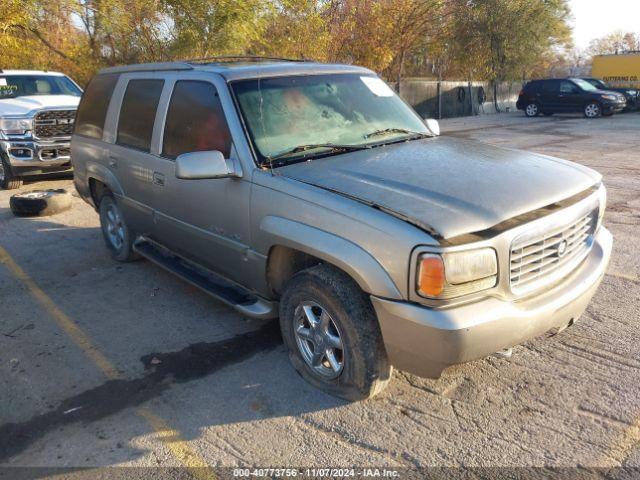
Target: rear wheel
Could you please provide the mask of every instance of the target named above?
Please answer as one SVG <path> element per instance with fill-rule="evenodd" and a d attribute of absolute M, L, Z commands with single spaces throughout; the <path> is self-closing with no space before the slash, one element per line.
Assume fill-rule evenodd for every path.
<path fill-rule="evenodd" d="M 283 339 L 288 348 L 291 361 L 298 373 L 310 384 L 332 395 L 354 401 L 372 397 L 384 389 L 390 379 L 392 370 L 387 358 L 376 316 L 369 299 L 347 274 L 329 265 L 319 265 L 296 274 L 286 286 L 280 304 L 280 322 Z"/>
<path fill-rule="evenodd" d="M 139 257 L 133 250 L 133 236 L 127 225 L 123 214 L 115 199 L 110 193 L 106 193 L 101 197 L 99 205 L 100 223 L 104 239 L 107 247 L 111 252 L 113 258 L 120 262 L 127 262 L 135 260 Z"/>
<path fill-rule="evenodd" d="M 535 117 L 539 115 L 540 111 L 539 105 L 533 102 L 528 104 L 525 108 L 525 113 L 527 117 Z"/>
<path fill-rule="evenodd" d="M 602 115 L 602 110 L 600 104 L 596 102 L 592 102 L 588 104 L 587 104 L 584 109 L 584 116 L 587 118 L 596 118 Z"/>
<path fill-rule="evenodd" d="M 8 190 L 21 188 L 22 184 L 22 179 L 13 175 L 10 167 L 3 157 L 0 161 L 0 188 Z"/>

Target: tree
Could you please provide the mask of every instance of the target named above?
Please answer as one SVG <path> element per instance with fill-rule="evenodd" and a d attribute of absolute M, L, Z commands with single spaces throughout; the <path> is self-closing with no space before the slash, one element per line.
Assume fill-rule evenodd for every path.
<path fill-rule="evenodd" d="M 588 51 L 592 55 L 615 54 L 622 53 L 626 51 L 640 51 L 640 34 L 630 33 L 632 32 L 625 33 L 621 31 L 616 31 L 605 36 L 591 41 Z"/>

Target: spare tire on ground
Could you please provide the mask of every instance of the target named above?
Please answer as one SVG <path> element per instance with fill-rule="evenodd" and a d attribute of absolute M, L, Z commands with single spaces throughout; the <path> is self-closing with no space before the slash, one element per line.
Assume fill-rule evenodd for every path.
<path fill-rule="evenodd" d="M 63 189 L 50 189 L 48 190 L 37 190 L 16 194 L 10 197 L 10 208 L 14 215 L 23 217 L 26 216 L 47 216 L 56 214 L 71 208 L 71 194 Z"/>

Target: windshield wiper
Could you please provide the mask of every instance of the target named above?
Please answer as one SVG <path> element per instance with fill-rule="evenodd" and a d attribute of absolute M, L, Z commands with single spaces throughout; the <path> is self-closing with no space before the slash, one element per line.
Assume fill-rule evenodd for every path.
<path fill-rule="evenodd" d="M 308 144 L 300 145 L 295 147 L 273 155 L 265 157 L 266 161 L 262 164 L 272 162 L 297 153 L 302 153 L 311 150 L 323 148 L 329 150 L 321 153 L 337 153 L 361 150 L 371 148 L 367 145 L 334 144 L 332 143 L 319 143 L 317 144 Z"/>
<path fill-rule="evenodd" d="M 367 139 L 372 137 L 381 136 L 390 133 L 397 133 L 406 134 L 414 138 L 426 138 L 432 136 L 426 133 L 418 132 L 402 128 L 387 128 L 385 129 L 381 129 L 364 135 L 364 138 Z"/>

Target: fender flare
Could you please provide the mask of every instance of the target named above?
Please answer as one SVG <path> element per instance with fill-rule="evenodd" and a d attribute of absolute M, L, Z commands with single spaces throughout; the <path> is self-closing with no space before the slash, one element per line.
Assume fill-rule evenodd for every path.
<path fill-rule="evenodd" d="M 264 244 L 269 252 L 272 246 L 279 245 L 295 249 L 324 260 L 347 273 L 360 287 L 364 292 L 389 299 L 402 299 L 402 294 L 386 271 L 372 255 L 350 241 L 330 233 L 308 225 L 281 217 L 267 216 L 262 219 L 260 228 L 263 233 L 269 236 L 268 241 Z"/>
<path fill-rule="evenodd" d="M 103 183 L 116 195 L 123 196 L 124 192 L 120 184 L 120 183 L 112 172 L 102 164 L 95 162 L 86 162 L 86 172 L 87 184 L 92 178 Z"/>

